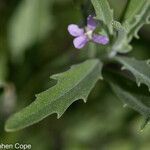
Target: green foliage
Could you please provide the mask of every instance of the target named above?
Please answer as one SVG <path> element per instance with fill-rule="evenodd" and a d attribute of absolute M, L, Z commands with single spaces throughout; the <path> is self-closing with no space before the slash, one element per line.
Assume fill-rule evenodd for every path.
<path fill-rule="evenodd" d="M 57 118 L 61 118 L 60 117 L 71 104 L 75 101 L 79 99 L 83 99 L 85 103 L 86 101 L 88 96 L 93 87 L 98 80 L 98 79 L 102 78 L 101 74 L 102 64 L 96 59 L 92 59 L 84 62 L 80 64 L 73 66 L 72 66 L 70 70 L 63 73 L 57 74 L 52 76 L 51 78 L 57 80 L 57 84 L 51 88 L 44 92 L 37 95 L 36 94 L 37 99 L 30 105 L 21 111 L 10 118 L 7 122 L 5 127 L 6 131 L 13 131 L 24 128 L 25 127 L 37 122 L 41 120 L 47 116 L 54 113 L 57 113 Z"/>
<path fill-rule="evenodd" d="M 129 36 L 129 40 L 130 42 L 132 38 L 134 35 L 137 39 L 138 37 L 137 33 L 142 26 L 147 23 L 148 23 L 148 19 L 150 16 L 150 1 L 148 0 L 130 0 L 127 8 L 127 12 L 126 10 L 125 15 L 123 22 L 123 26 L 127 29 Z"/>
<path fill-rule="evenodd" d="M 144 0 L 139 1 L 137 0 L 132 0 L 128 2 L 128 6 L 126 11 L 125 14 L 124 19 L 122 24 L 116 21 L 113 21 L 113 26 L 116 30 L 117 32 L 117 36 L 116 40 L 113 45 L 112 50 L 120 53 L 128 53 L 132 48 L 129 44 L 129 43 L 132 39 L 134 37 L 138 38 L 138 36 L 137 34 L 139 30 L 144 24 L 149 23 L 150 11 L 150 1 Z"/>
<path fill-rule="evenodd" d="M 69 41 L 67 38 L 63 38 L 67 35 L 62 36 L 67 27 L 68 22 L 62 23 L 61 18 L 64 14 L 70 16 L 70 11 L 63 14 L 61 10 L 65 11 L 66 6 L 63 7 L 64 2 L 47 0 L 39 1 L 41 0 L 28 0 L 30 1 L 23 0 L 13 15 L 9 25 L 9 32 L 8 36 L 12 55 L 18 60 L 19 59 L 24 55 L 24 51 L 36 43 L 40 43 L 46 36 L 53 25 L 52 13 L 57 16 L 55 28 L 50 37 L 47 44 L 44 48 L 35 49 L 28 56 L 34 56 L 25 65 L 25 72 L 28 75 L 24 77 L 24 84 L 30 78 L 30 74 L 34 74 L 33 79 L 25 86 L 25 90 L 29 91 L 34 87 L 36 83 L 40 85 L 38 89 L 46 76 L 44 73 L 50 70 L 55 72 L 60 66 L 64 66 L 60 69 L 65 69 L 65 66 L 84 60 L 82 64 L 75 65 L 69 70 L 65 72 L 51 76 L 51 78 L 57 81 L 56 85 L 41 93 L 36 95 L 36 100 L 28 106 L 8 119 L 5 125 L 5 130 L 10 132 L 22 129 L 38 122 L 50 115 L 56 113 L 58 118 L 60 118 L 70 105 L 81 98 L 85 103 L 88 96 L 98 79 L 102 78 L 101 71 L 104 70 L 110 69 L 109 75 L 103 77 L 111 86 L 115 94 L 127 105 L 140 113 L 149 121 L 150 113 L 149 93 L 147 89 L 140 87 L 140 84 L 145 84 L 150 90 L 150 61 L 141 61 L 124 56 L 117 55 L 120 53 L 124 55 L 131 51 L 131 47 L 130 42 L 134 37 L 138 37 L 137 33 L 144 24 L 149 23 L 150 0 L 131 0 L 127 2 L 127 6 L 124 13 L 124 17 L 121 23 L 114 20 L 114 10 L 110 8 L 109 4 L 107 0 L 91 0 L 92 3 L 83 0 L 81 1 L 75 0 L 73 4 L 81 5 L 83 16 L 88 16 L 89 8 L 94 7 L 97 20 L 100 20 L 102 24 L 99 33 L 106 33 L 110 39 L 110 43 L 106 46 L 102 46 L 94 43 L 90 43 L 88 48 L 86 47 L 84 51 L 68 53 L 64 53 L 62 58 L 62 50 L 66 50 L 70 51 Z M 54 56 L 60 55 L 57 59 L 53 59 L 53 55 L 49 56 L 51 52 L 55 52 L 55 50 L 58 50 Z M 20 88 L 19 84 L 16 80 L 17 89 L 20 91 L 22 97 L 27 94 L 18 89 Z M 0 69 L 3 69 L 5 60 L 0 58 Z M 89 128 L 87 125 L 87 130 L 96 123 L 99 123 L 96 117 L 93 121 Z M 98 125 L 95 130 L 93 129 L 90 134 L 96 133 L 100 130 Z M 0 80 L 3 80 L 3 71 L 0 70 Z M 40 65 L 36 64 L 40 62 L 34 60 L 34 57 L 41 61 Z M 122 72 L 119 76 L 111 72 Z M 118 67 L 122 63 L 122 71 L 120 71 Z M 97 95 L 104 94 L 104 93 L 97 91 Z M 98 107 L 103 106 L 103 101 L 98 105 Z M 72 10 L 70 2 L 67 7 Z M 72 18 L 77 16 L 73 14 L 70 18 L 73 20 Z M 136 85 L 133 76 L 135 77 L 138 87 Z M 124 76 L 128 76 L 128 78 L 124 80 Z M 118 64 L 114 66 L 114 61 Z M 29 92 L 29 96 L 34 94 Z M 14 79 L 16 75 L 13 70 L 14 75 Z M 121 79 L 119 81 L 113 78 Z M 126 73 L 123 69 L 128 70 Z M 104 107 L 104 109 L 108 109 L 108 107 Z M 91 8 L 90 12 L 94 10 Z M 46 52 L 42 51 L 48 49 Z M 48 63 L 50 59 L 50 65 Z M 52 6 L 53 2 L 55 5 Z M 36 88 L 33 90 L 37 91 Z M 60 43 L 61 40 L 62 46 Z M 109 92 L 109 89 L 106 94 Z M 104 114 L 105 117 L 106 112 Z"/>
<path fill-rule="evenodd" d="M 146 9 L 142 9 L 146 11 L 142 11 L 142 12 L 141 16 L 143 16 L 138 18 L 137 16 L 138 19 L 136 19 L 136 23 L 137 22 L 130 32 L 129 35 L 129 40 L 131 41 L 133 37 L 138 38 L 139 40 L 138 32 L 144 24 L 149 24 L 150 23 L 149 18 L 150 20 L 150 4 L 147 4 L 145 8 L 148 8 Z"/>
<path fill-rule="evenodd" d="M 149 90 L 150 88 L 150 66 L 149 62 L 150 64 L 149 60 L 145 61 L 140 61 L 133 58 L 123 57 L 117 57 L 119 56 L 115 57 L 115 60 L 122 64 L 123 65 L 122 70 L 128 70 L 133 74 L 136 79 L 137 84 L 139 87 L 142 83 L 148 86 Z"/>
<path fill-rule="evenodd" d="M 96 18 L 99 20 L 103 21 L 104 24 L 108 27 L 110 35 L 111 34 L 113 33 L 112 21 L 113 23 L 113 10 L 111 9 L 107 0 L 91 0 L 91 2 L 92 2 L 95 9 L 96 14 Z"/>
<path fill-rule="evenodd" d="M 124 107 L 126 107 L 128 106 L 137 111 L 141 114 L 143 115 L 146 120 L 146 124 L 150 117 L 150 103 L 149 101 L 150 97 L 149 93 L 145 91 L 145 88 L 138 88 L 133 81 L 115 73 L 109 73 L 109 76 L 112 75 L 108 80 L 108 82 L 111 86 L 111 87 L 114 92 L 118 97 L 118 98 L 122 100 L 124 104 Z M 130 84 L 127 83 L 130 81 Z"/>
<path fill-rule="evenodd" d="M 136 15 L 140 12 L 142 7 L 144 6 L 142 5 L 146 5 L 148 1 L 146 0 L 139 0 L 141 1 L 137 0 L 131 0 L 127 3 L 129 3 L 127 7 L 127 9 L 124 17 L 124 21 L 129 22 L 127 23 L 132 23 Z"/>
<path fill-rule="evenodd" d="M 50 9 L 53 2 L 53 0 L 27 0 L 23 0 L 19 5 L 17 9 L 13 15 L 10 22 L 9 27 L 9 40 L 10 46 L 12 50 L 11 52 L 13 57 L 18 57 L 23 56 L 24 51 L 35 43 L 41 41 L 48 33 L 52 27 L 53 26 L 53 22 L 52 17 L 50 14 Z"/>

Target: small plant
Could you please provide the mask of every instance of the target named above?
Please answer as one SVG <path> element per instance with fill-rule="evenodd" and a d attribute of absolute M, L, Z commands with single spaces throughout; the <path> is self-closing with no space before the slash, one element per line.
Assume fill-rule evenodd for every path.
<path fill-rule="evenodd" d="M 89 94 L 99 79 L 107 82 L 115 94 L 123 101 L 124 105 L 132 108 L 144 116 L 145 122 L 142 128 L 145 126 L 150 119 L 150 106 L 148 102 L 150 99 L 150 60 L 138 60 L 134 58 L 128 57 L 128 53 L 133 49 L 130 43 L 133 38 L 139 38 L 137 34 L 139 30 L 144 24 L 149 23 L 150 11 L 150 0 L 130 0 L 127 4 L 127 6 L 121 21 L 114 20 L 113 10 L 111 9 L 107 0 L 93 0 L 87 2 L 94 7 L 91 14 L 86 13 L 86 18 L 88 15 L 87 24 L 85 28 L 80 27 L 74 23 L 68 26 L 69 33 L 74 37 L 73 44 L 77 49 L 82 49 L 84 46 L 84 53 L 88 53 L 87 59 L 78 64 L 72 66 L 68 71 L 50 76 L 50 77 L 58 82 L 46 91 L 36 95 L 36 100 L 28 106 L 10 117 L 7 121 L 5 126 L 5 130 L 10 132 L 22 129 L 33 124 L 38 122 L 48 116 L 55 113 L 57 114 L 57 118 L 60 118 L 69 106 L 75 101 L 81 99 L 86 102 Z M 90 47 L 90 43 L 95 46 Z M 101 48 L 103 50 L 100 54 Z"/>

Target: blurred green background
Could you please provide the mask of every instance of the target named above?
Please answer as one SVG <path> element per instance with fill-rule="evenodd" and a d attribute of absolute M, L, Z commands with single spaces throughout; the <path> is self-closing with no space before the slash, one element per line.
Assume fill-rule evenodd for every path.
<path fill-rule="evenodd" d="M 72 37 L 68 34 L 67 29 L 68 24 L 75 23 L 82 25 L 84 22 L 85 16 L 92 12 L 92 10 L 88 0 L 5 0 L 0 0 L 0 143 L 26 143 L 31 144 L 33 150 L 150 150 L 150 125 L 147 125 L 143 131 L 140 131 L 140 126 L 144 120 L 139 114 L 128 108 L 124 108 L 122 103 L 111 91 L 106 82 L 100 81 L 92 91 L 86 104 L 82 101 L 78 101 L 73 104 L 59 120 L 57 120 L 55 114 L 36 124 L 18 132 L 10 133 L 6 133 L 4 130 L 4 124 L 9 115 L 21 109 L 29 104 L 35 99 L 34 95 L 46 89 L 55 84 L 55 82 L 48 79 L 50 75 L 66 70 L 71 65 L 77 62 L 87 59 L 87 53 L 86 48 L 80 51 L 75 49 L 72 44 Z M 139 59 L 146 59 L 150 58 L 149 46 L 150 40 L 150 29 L 148 25 L 146 25 L 139 31 L 140 39 L 132 41 L 133 50 L 129 55 L 134 56 Z M 126 5 L 127 0 L 110 0 L 110 6 L 114 9 L 115 19 L 119 20 Z"/>

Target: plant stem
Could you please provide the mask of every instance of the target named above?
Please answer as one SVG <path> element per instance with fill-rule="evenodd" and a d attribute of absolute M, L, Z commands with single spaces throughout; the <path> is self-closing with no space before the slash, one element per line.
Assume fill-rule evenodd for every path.
<path fill-rule="evenodd" d="M 97 52 L 96 48 L 96 44 L 95 44 L 91 42 L 90 44 L 89 42 L 88 55 L 89 58 L 94 58 L 95 57 Z"/>

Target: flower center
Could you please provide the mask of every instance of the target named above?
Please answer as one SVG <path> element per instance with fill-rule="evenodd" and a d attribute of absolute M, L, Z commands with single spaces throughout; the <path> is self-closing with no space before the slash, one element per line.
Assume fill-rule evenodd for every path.
<path fill-rule="evenodd" d="M 92 39 L 93 31 L 93 30 L 86 28 L 85 29 L 85 34 L 88 38 L 90 41 Z"/>

